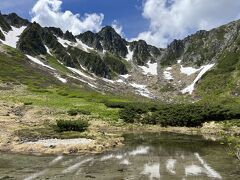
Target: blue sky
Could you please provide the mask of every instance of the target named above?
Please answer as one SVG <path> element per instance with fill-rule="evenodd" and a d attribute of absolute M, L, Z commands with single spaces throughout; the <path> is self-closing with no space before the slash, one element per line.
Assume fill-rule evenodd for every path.
<path fill-rule="evenodd" d="M 75 35 L 83 32 L 89 30 L 96 32 L 106 25 L 112 25 L 116 30 L 118 32 L 122 34 L 129 40 L 138 39 L 142 39 L 153 45 L 160 47 L 165 47 L 175 39 L 182 39 L 188 35 L 194 33 L 199 30 L 208 30 L 230 22 L 235 20 L 240 19 L 240 0 L 0 0 L 0 10 L 4 13 L 16 12 L 20 16 L 36 22 L 43 26 L 51 26 L 60 27 L 63 31 L 70 30 Z M 30 16 L 29 12 L 33 12 Z M 117 23 L 113 23 L 116 19 Z"/>
<path fill-rule="evenodd" d="M 139 33 L 148 29 L 149 23 L 146 19 L 143 18 L 141 14 L 142 12 L 142 0 L 100 0 L 63 0 L 62 11 L 70 10 L 75 14 L 80 13 L 78 14 L 90 13 L 88 14 L 95 13 L 103 13 L 104 15 L 103 25 L 111 25 L 114 20 L 116 20 L 123 26 L 123 30 L 126 37 L 131 38 L 136 37 Z M 36 2 L 36 0 L 0 0 L 0 8 L 2 13 L 6 13 L 15 12 L 21 16 L 30 20 L 31 18 L 29 13 Z"/>
<path fill-rule="evenodd" d="M 142 12 L 142 1 L 140 0 L 101 0 L 100 4 L 98 0 L 63 0 L 63 6 L 64 10 L 72 9 L 71 10 L 72 12 L 77 13 L 81 12 L 88 13 L 104 13 L 104 18 L 103 25 L 111 25 L 112 21 L 116 20 L 123 26 L 123 30 L 125 35 L 130 38 L 135 37 L 141 32 L 147 30 L 149 24 L 148 21 L 143 18 L 141 14 Z"/>

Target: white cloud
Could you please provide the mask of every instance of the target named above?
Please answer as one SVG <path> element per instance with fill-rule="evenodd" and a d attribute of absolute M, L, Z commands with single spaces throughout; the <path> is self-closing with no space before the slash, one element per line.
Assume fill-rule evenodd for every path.
<path fill-rule="evenodd" d="M 123 28 L 121 24 L 116 20 L 113 21 L 111 26 L 114 28 L 117 33 L 123 37 L 125 37 L 124 33 L 123 32 Z"/>
<path fill-rule="evenodd" d="M 144 18 L 148 19 L 150 23 L 149 30 L 138 35 L 138 39 L 145 39 L 148 43 L 159 46 L 165 46 L 174 39 L 184 38 L 187 35 L 201 29 L 209 30 L 210 29 L 237 19 L 239 18 L 240 12 L 240 0 L 144 0 L 143 6 L 143 10 L 142 14 Z"/>
<path fill-rule="evenodd" d="M 32 21 L 36 21 L 38 23 L 43 26 L 49 26 L 58 27 L 65 31 L 69 30 L 70 31 L 75 35 L 76 35 L 83 32 L 89 30 L 94 31 L 98 31 L 101 29 L 103 18 L 104 20 L 104 15 L 102 14 L 95 14 L 97 13 L 89 14 L 83 14 L 85 15 L 81 16 L 78 14 L 74 14 L 70 11 L 68 11 L 62 12 L 61 8 L 62 2 L 61 0 L 38 0 L 37 2 L 32 9 L 31 14 L 32 12 Z"/>

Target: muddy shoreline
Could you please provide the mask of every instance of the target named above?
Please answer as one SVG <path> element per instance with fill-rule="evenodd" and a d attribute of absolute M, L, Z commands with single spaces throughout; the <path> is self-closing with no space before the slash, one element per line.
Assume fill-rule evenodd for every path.
<path fill-rule="evenodd" d="M 67 155 L 86 154 L 96 154 L 101 153 L 119 148 L 124 145 L 124 140 L 123 135 L 130 133 L 155 133 L 166 132 L 183 134 L 190 135 L 202 135 L 205 139 L 216 140 L 220 139 L 223 131 L 218 124 L 212 123 L 207 123 L 201 128 L 174 127 L 161 127 L 157 125 L 140 125 L 132 124 L 110 125 L 109 123 L 98 121 L 91 123 L 95 125 L 90 128 L 92 132 L 96 133 L 96 139 L 79 138 L 69 139 L 43 139 L 36 141 L 21 142 L 16 136 L 13 141 L 5 143 L 0 144 L 0 151 L 9 153 L 13 153 L 41 155 L 58 155 L 63 154 Z"/>

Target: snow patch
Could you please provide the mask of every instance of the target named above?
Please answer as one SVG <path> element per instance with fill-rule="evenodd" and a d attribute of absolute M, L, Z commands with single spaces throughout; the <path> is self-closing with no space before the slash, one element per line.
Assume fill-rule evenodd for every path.
<path fill-rule="evenodd" d="M 67 80 L 61 77 L 59 74 L 55 73 L 54 76 L 63 83 L 67 83 Z"/>
<path fill-rule="evenodd" d="M 133 56 L 133 54 L 134 52 L 130 50 L 130 46 L 127 46 L 128 52 L 128 54 L 126 56 L 126 60 L 128 61 L 132 60 Z"/>
<path fill-rule="evenodd" d="M 79 70 L 75 68 L 69 67 L 67 67 L 68 69 L 74 73 L 75 73 L 81 76 L 91 80 L 95 80 L 95 79 L 87 75 Z"/>
<path fill-rule="evenodd" d="M 146 85 L 142 85 L 134 83 L 130 83 L 131 86 L 134 87 L 139 94 L 145 97 L 151 98 L 151 94 L 147 88 L 146 89 Z"/>
<path fill-rule="evenodd" d="M 57 70 L 45 64 L 38 59 L 29 55 L 26 55 L 28 59 L 29 59 L 35 63 L 40 65 L 44 67 L 46 67 L 52 70 Z"/>
<path fill-rule="evenodd" d="M 91 87 L 97 89 L 97 86 L 94 85 L 80 78 L 70 75 L 67 75 L 72 78 L 80 81 L 87 84 Z"/>
<path fill-rule="evenodd" d="M 192 84 L 187 87 L 181 91 L 183 94 L 187 93 L 191 94 L 193 93 L 195 84 L 199 81 L 204 74 L 212 68 L 215 64 L 210 64 L 208 65 L 203 66 L 199 69 L 201 70 L 197 77 L 196 78 L 192 83 Z"/>
<path fill-rule="evenodd" d="M 58 41 L 63 47 L 67 48 L 69 46 L 75 46 L 77 45 L 72 42 L 68 40 L 63 39 L 59 37 L 57 37 Z"/>
<path fill-rule="evenodd" d="M 167 66 L 166 71 L 168 71 L 172 70 L 172 67 L 168 67 Z"/>
<path fill-rule="evenodd" d="M 189 76 L 196 73 L 196 72 L 200 71 L 202 67 L 198 69 L 191 67 L 184 67 L 181 65 L 180 71 L 182 71 L 180 72 Z"/>
<path fill-rule="evenodd" d="M 50 51 L 48 47 L 45 45 L 44 45 L 46 49 L 48 54 L 52 56 L 53 56 Z"/>
<path fill-rule="evenodd" d="M 126 83 L 121 79 L 119 79 L 115 81 L 118 83 Z"/>
<path fill-rule="evenodd" d="M 122 77 L 126 79 L 130 77 L 132 75 L 126 74 L 124 75 L 119 75 Z"/>
<path fill-rule="evenodd" d="M 171 73 L 172 72 L 168 72 L 173 68 L 169 67 L 167 68 L 166 69 L 163 73 L 164 78 L 167 80 L 173 80 L 174 79 Z"/>
<path fill-rule="evenodd" d="M 77 39 L 77 45 L 79 45 L 83 51 L 84 49 L 85 52 L 89 52 L 89 50 L 95 50 L 91 47 L 90 47 L 81 41 L 82 40 Z M 76 45 L 75 44 L 75 46 L 76 46 Z"/>
<path fill-rule="evenodd" d="M 143 74 L 148 75 L 146 74 L 157 75 L 157 63 L 151 63 L 150 60 L 147 64 L 147 66 L 138 66 L 143 70 Z"/>
<path fill-rule="evenodd" d="M 16 45 L 19 39 L 19 37 L 22 33 L 25 30 L 26 26 L 21 26 L 23 27 L 18 28 L 11 26 L 12 30 L 11 30 L 7 33 L 3 31 L 2 31 L 5 37 L 5 41 L 1 41 L 5 44 L 14 48 L 16 48 Z"/>
<path fill-rule="evenodd" d="M 149 163 L 144 165 L 144 169 L 141 173 L 141 174 L 148 175 L 150 180 L 156 179 L 160 179 L 160 165 L 159 163 L 155 163 L 153 164 Z"/>
<path fill-rule="evenodd" d="M 183 60 L 178 60 L 177 62 L 179 65 L 182 61 Z"/>
<path fill-rule="evenodd" d="M 54 70 L 52 71 L 57 71 L 57 70 L 43 63 L 43 62 L 36 58 L 29 55 L 26 55 L 28 59 L 29 59 L 33 62 L 49 69 Z M 57 79 L 63 83 L 67 83 L 67 80 L 61 77 L 59 74 L 55 72 L 54 75 Z"/>
<path fill-rule="evenodd" d="M 105 54 L 107 52 L 104 48 L 103 50 L 103 54 Z"/>
<path fill-rule="evenodd" d="M 111 83 L 114 83 L 114 81 L 106 78 L 102 78 L 103 81 Z"/>

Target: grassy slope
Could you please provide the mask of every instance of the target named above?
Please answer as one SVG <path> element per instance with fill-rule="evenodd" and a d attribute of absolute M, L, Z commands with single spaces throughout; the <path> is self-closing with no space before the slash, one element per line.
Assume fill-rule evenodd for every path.
<path fill-rule="evenodd" d="M 1 48 L 7 53 L 0 52 L 0 67 L 4 67 L 0 69 L 0 79 L 4 82 L 9 82 L 21 83 L 29 86 L 30 87 L 40 86 L 43 87 L 48 86 L 53 84 L 57 85 L 60 83 L 56 80 L 58 79 L 53 79 L 51 75 L 40 69 L 31 64 L 29 60 L 19 51 L 10 47 L 6 46 L 1 46 L 0 48 Z"/>
<path fill-rule="evenodd" d="M 204 75 L 202 79 L 199 83 L 197 87 L 197 94 L 203 97 L 203 101 L 215 101 L 219 103 L 225 103 L 231 104 L 235 102 L 236 103 L 240 103 L 240 96 L 239 98 L 240 92 L 240 51 L 231 52 L 231 51 L 226 50 L 221 56 L 215 68 Z"/>
<path fill-rule="evenodd" d="M 27 89 L 26 89 L 12 93 L 12 92 L 1 94 L 0 99 L 26 103 L 30 102 L 34 105 L 38 106 L 55 108 L 67 111 L 74 108 L 77 108 L 90 111 L 94 117 L 105 119 L 118 120 L 118 109 L 107 108 L 103 102 L 106 101 L 129 101 L 127 97 L 119 97 L 112 95 L 104 95 L 77 85 L 71 84 L 63 84 L 59 82 L 56 78 L 42 70 L 38 69 L 35 65 L 30 63 L 19 51 L 9 47 L 4 46 L 4 50 L 8 53 L 1 53 L 0 58 L 0 67 L 5 67 L 0 69 L 0 82 L 13 82 L 19 84 L 23 84 L 27 86 Z M 58 63 L 56 59 L 50 56 L 47 57 L 49 65 L 59 70 L 60 73 L 64 73 L 69 72 L 67 68 Z"/>

